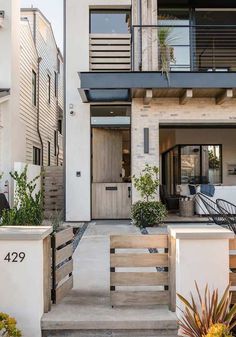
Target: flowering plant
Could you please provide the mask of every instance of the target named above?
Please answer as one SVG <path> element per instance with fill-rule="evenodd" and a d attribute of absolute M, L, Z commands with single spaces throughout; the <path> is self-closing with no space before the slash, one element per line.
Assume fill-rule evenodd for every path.
<path fill-rule="evenodd" d="M 207 285 L 205 289 L 203 297 L 200 293 L 197 283 L 195 282 L 198 297 L 198 301 L 195 300 L 191 292 L 191 303 L 182 296 L 177 294 L 182 303 L 184 304 L 185 308 L 182 312 L 183 314 L 179 321 L 180 328 L 182 336 L 197 337 L 232 337 L 232 331 L 236 324 L 236 305 L 231 306 L 232 293 L 230 295 L 230 286 L 227 287 L 222 297 L 220 299 L 219 297 L 217 288 L 211 293 Z"/>
<path fill-rule="evenodd" d="M 15 319 L 4 313 L 0 313 L 0 335 L 6 337 L 20 337 L 22 336 L 21 331 L 17 328 L 16 323 L 17 323 Z"/>

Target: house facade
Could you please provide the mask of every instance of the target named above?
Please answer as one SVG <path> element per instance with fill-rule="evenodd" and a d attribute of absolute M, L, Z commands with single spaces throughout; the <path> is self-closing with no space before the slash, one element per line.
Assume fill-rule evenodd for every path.
<path fill-rule="evenodd" d="M 20 1 L 0 1 L 0 10 L 2 17 L 0 28 L 0 39 L 1 47 L 0 68 L 0 171 L 4 173 L 1 183 L 2 190 L 6 193 L 10 201 L 13 194 L 13 187 L 8 173 L 14 169 L 14 163 L 19 162 L 43 166 L 62 165 L 63 157 L 62 125 L 63 115 L 63 58 L 56 44 L 51 25 L 38 9 L 20 9 Z"/>
<path fill-rule="evenodd" d="M 219 197 L 235 202 L 236 168 L 236 101 L 235 97 L 236 77 L 236 45 L 235 41 L 236 23 L 236 8 L 231 1 L 203 1 L 147 0 L 120 1 L 96 0 L 65 0 L 65 32 L 66 110 L 66 221 L 88 221 L 92 219 L 116 219 L 129 218 L 131 204 L 141 198 L 131 184 L 132 175 L 139 175 L 145 164 L 160 166 L 160 179 L 164 192 L 160 198 L 178 194 L 189 195 L 191 187 L 198 188 L 202 185 L 214 185 Z"/>

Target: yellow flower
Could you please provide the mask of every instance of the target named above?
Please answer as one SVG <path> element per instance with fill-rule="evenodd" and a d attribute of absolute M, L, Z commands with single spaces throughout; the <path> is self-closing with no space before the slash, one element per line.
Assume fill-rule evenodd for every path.
<path fill-rule="evenodd" d="M 218 323 L 213 325 L 212 325 L 208 331 L 207 335 L 203 336 L 206 337 L 233 337 L 228 328 L 225 324 Z"/>

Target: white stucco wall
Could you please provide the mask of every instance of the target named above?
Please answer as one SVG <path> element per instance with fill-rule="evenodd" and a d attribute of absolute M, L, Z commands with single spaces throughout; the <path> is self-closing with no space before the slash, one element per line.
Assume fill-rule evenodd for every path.
<path fill-rule="evenodd" d="M 91 159 L 90 146 L 91 142 L 90 121 L 90 105 L 82 103 L 78 90 L 80 83 L 78 72 L 85 71 L 89 71 L 89 11 L 90 7 L 96 8 L 101 7 L 105 8 L 114 7 L 118 8 L 120 7 L 124 8 L 131 5 L 131 0 L 66 0 L 66 57 L 65 61 L 66 77 L 66 105 L 65 109 L 66 115 L 66 188 L 66 221 L 91 221 Z M 81 178 L 76 176 L 77 171 L 81 171 Z M 74 114 L 70 115 L 70 110 L 74 110 Z"/>

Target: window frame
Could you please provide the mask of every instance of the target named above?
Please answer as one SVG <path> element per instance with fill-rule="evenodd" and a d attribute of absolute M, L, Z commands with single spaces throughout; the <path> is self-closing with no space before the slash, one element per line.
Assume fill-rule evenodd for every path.
<path fill-rule="evenodd" d="M 41 148 L 37 147 L 38 146 L 33 146 L 33 165 L 41 166 Z"/>
<path fill-rule="evenodd" d="M 107 12 L 118 12 L 116 13 L 123 12 L 129 12 L 130 14 L 130 28 L 132 24 L 132 15 L 131 8 L 127 8 L 129 7 L 125 8 L 90 8 L 89 13 L 89 34 L 113 34 L 112 32 L 106 33 L 92 33 L 92 20 L 91 16 L 92 12 L 100 12 L 105 14 Z M 130 34 L 130 31 L 126 32 L 128 33 L 114 33 L 117 34 Z"/>
<path fill-rule="evenodd" d="M 48 156 L 47 161 L 47 166 L 51 166 L 51 143 L 49 140 L 47 143 L 47 150 L 48 154 L 47 152 Z"/>
<path fill-rule="evenodd" d="M 58 74 L 55 70 L 54 72 L 54 94 L 55 98 L 58 98 Z"/>
<path fill-rule="evenodd" d="M 32 102 L 33 106 L 35 106 L 36 108 L 37 104 L 37 74 L 35 70 L 33 68 L 32 71 Z"/>
<path fill-rule="evenodd" d="M 47 74 L 47 98 L 48 104 L 51 104 L 51 78 L 50 74 Z"/>

